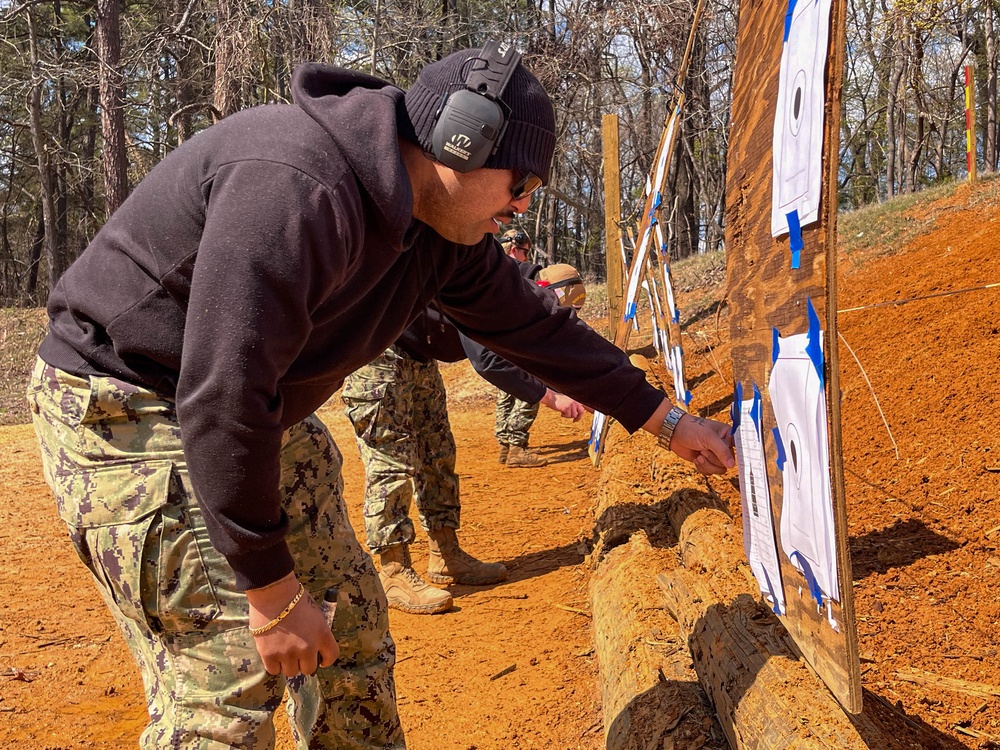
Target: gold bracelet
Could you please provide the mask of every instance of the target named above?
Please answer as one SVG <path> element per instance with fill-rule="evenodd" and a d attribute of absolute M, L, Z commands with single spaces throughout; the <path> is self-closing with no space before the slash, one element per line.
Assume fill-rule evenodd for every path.
<path fill-rule="evenodd" d="M 256 628 L 249 628 L 249 631 L 252 636 L 258 636 L 272 629 L 282 620 L 288 615 L 300 600 L 305 592 L 304 584 L 300 583 L 298 591 L 289 604 L 273 619 L 264 625 Z"/>

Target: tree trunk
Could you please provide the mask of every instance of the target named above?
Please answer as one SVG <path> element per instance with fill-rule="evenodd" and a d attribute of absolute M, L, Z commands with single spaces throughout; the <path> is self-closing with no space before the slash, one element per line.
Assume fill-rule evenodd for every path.
<path fill-rule="evenodd" d="M 124 82 L 120 64 L 121 46 L 120 11 L 119 0 L 96 0 L 96 36 L 99 61 L 99 87 L 103 149 L 103 160 L 106 216 L 110 217 L 124 201 L 128 193 L 128 179 L 125 143 L 124 108 Z"/>
<path fill-rule="evenodd" d="M 34 21 L 34 8 L 29 6 L 26 11 L 31 71 L 31 83 L 28 103 L 31 135 L 38 170 L 42 219 L 40 225 L 43 229 L 43 244 L 49 272 L 49 291 L 54 286 L 64 269 L 64 262 L 59 252 L 53 228 L 55 224 L 55 205 L 52 187 L 52 179 L 49 150 L 42 121 L 41 93 L 43 77 L 41 73 L 38 53 L 37 36 Z"/>
<path fill-rule="evenodd" d="M 987 0 L 985 16 L 985 41 L 987 66 L 986 77 L 986 111 L 984 157 L 985 163 L 983 172 L 991 172 L 996 171 L 998 162 L 997 101 L 998 90 L 997 81 L 997 69 L 996 10 L 994 0 Z"/>
<path fill-rule="evenodd" d="M 660 484 L 651 482 L 647 471 L 638 479 L 631 456 L 621 454 L 635 451 L 639 456 L 655 449 L 651 436 L 641 432 L 630 436 L 615 422 L 608 435 L 608 450 L 602 465 L 595 515 L 595 545 L 590 556 L 592 570 L 590 598 L 604 720 L 606 750 L 639 750 L 668 747 L 720 750 L 727 747 L 723 733 L 692 668 L 692 658 L 678 625 L 662 608 L 655 578 L 656 572 L 677 568 L 676 537 L 664 520 L 664 503 L 656 498 L 668 494 Z M 641 482 L 642 495 L 633 496 L 620 492 L 623 484 L 631 486 Z"/>
<path fill-rule="evenodd" d="M 897 176 L 896 172 L 897 158 L 897 141 L 898 137 L 896 127 L 899 106 L 898 102 L 901 83 L 904 71 L 904 65 L 902 45 L 898 42 L 891 47 L 892 55 L 892 65 L 887 90 L 886 123 L 886 185 L 887 197 L 891 198 L 897 194 Z M 897 17 L 891 21 L 889 33 L 891 39 L 898 30 L 900 25 Z"/>
<path fill-rule="evenodd" d="M 924 83 L 922 68 L 924 57 L 924 46 L 918 29 L 914 29 L 912 34 L 913 46 L 913 59 L 910 69 L 910 83 L 909 88 L 914 98 L 915 122 L 913 144 L 908 166 L 908 184 L 911 192 L 916 191 L 918 184 L 919 165 L 926 135 L 926 115 Z"/>
<path fill-rule="evenodd" d="M 239 0 L 217 0 L 217 17 L 214 50 L 215 56 L 214 105 L 221 117 L 225 117 L 241 109 L 245 105 L 243 87 L 245 62 L 242 37 L 244 31 Z"/>
<path fill-rule="evenodd" d="M 30 249 L 27 275 L 24 292 L 26 301 L 33 301 L 36 297 L 36 293 L 40 260 L 46 236 L 45 222 L 42 209 L 37 211 L 36 231 Z"/>

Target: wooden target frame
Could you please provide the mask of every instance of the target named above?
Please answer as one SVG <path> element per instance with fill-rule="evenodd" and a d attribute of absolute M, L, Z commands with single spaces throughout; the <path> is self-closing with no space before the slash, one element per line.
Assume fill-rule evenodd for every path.
<path fill-rule="evenodd" d="M 734 379 L 744 394 L 751 394 L 756 385 L 762 395 L 763 446 L 786 609 L 781 619 L 801 652 L 847 712 L 861 713 L 862 695 L 843 475 L 836 309 L 836 198 L 842 74 L 845 50 L 846 0 L 831 0 L 829 54 L 826 60 L 823 135 L 822 189 L 818 221 L 802 227 L 798 264 L 791 262 L 790 235 L 771 237 L 772 176 L 772 141 L 779 86 L 779 74 L 788 5 L 744 0 L 739 15 L 727 179 L 726 232 L 728 294 Z M 822 610 L 811 595 L 808 582 L 782 550 L 780 522 L 784 496 L 777 445 L 771 437 L 776 420 L 768 389 L 771 374 L 775 328 L 783 337 L 807 332 L 810 301 L 823 331 L 824 392 L 828 424 L 829 467 L 839 599 Z"/>

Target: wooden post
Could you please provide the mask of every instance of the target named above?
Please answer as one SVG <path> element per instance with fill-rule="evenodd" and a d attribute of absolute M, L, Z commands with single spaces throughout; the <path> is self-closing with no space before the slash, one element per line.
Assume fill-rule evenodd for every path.
<path fill-rule="evenodd" d="M 623 313 L 622 302 L 624 291 L 624 272 L 621 254 L 621 213 L 618 115 L 612 114 L 604 114 L 602 118 L 604 190 L 605 212 L 605 240 L 607 299 L 609 327 L 609 337 L 613 336 L 618 322 Z"/>
<path fill-rule="evenodd" d="M 968 178 L 969 183 L 975 183 L 977 179 L 976 148 L 975 109 L 974 65 L 965 65 L 965 111 Z"/>

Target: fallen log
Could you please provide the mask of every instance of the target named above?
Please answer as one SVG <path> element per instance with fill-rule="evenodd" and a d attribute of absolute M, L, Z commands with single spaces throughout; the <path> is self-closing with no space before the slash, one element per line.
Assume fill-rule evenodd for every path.
<path fill-rule="evenodd" d="M 606 750 L 638 750 L 667 747 L 723 750 L 728 746 L 711 704 L 698 682 L 686 644 L 675 621 L 663 609 L 654 573 L 677 565 L 676 538 L 659 503 L 640 477 L 636 485 L 635 453 L 625 451 L 605 458 L 596 514 L 594 547 L 590 557 L 592 569 L 590 596 L 604 718 Z M 611 428 L 614 440 L 632 441 L 617 424 Z M 648 484 L 648 459 L 644 473 Z"/>
<path fill-rule="evenodd" d="M 673 493 L 674 503 L 668 505 L 668 516 L 679 537 L 677 547 L 682 565 L 674 566 L 656 576 L 667 606 L 686 639 L 699 680 L 714 705 L 717 716 L 732 748 L 758 750 L 786 748 L 845 750 L 871 748 L 882 750 L 923 750 L 964 747 L 923 722 L 907 716 L 877 696 L 865 690 L 863 712 L 857 715 L 846 714 L 820 679 L 799 655 L 794 643 L 777 617 L 760 602 L 759 590 L 744 557 L 741 529 L 709 494 L 688 488 Z M 663 471 L 676 476 L 677 466 L 657 469 L 656 462 L 677 462 L 673 457 L 656 457 L 652 474 Z"/>

